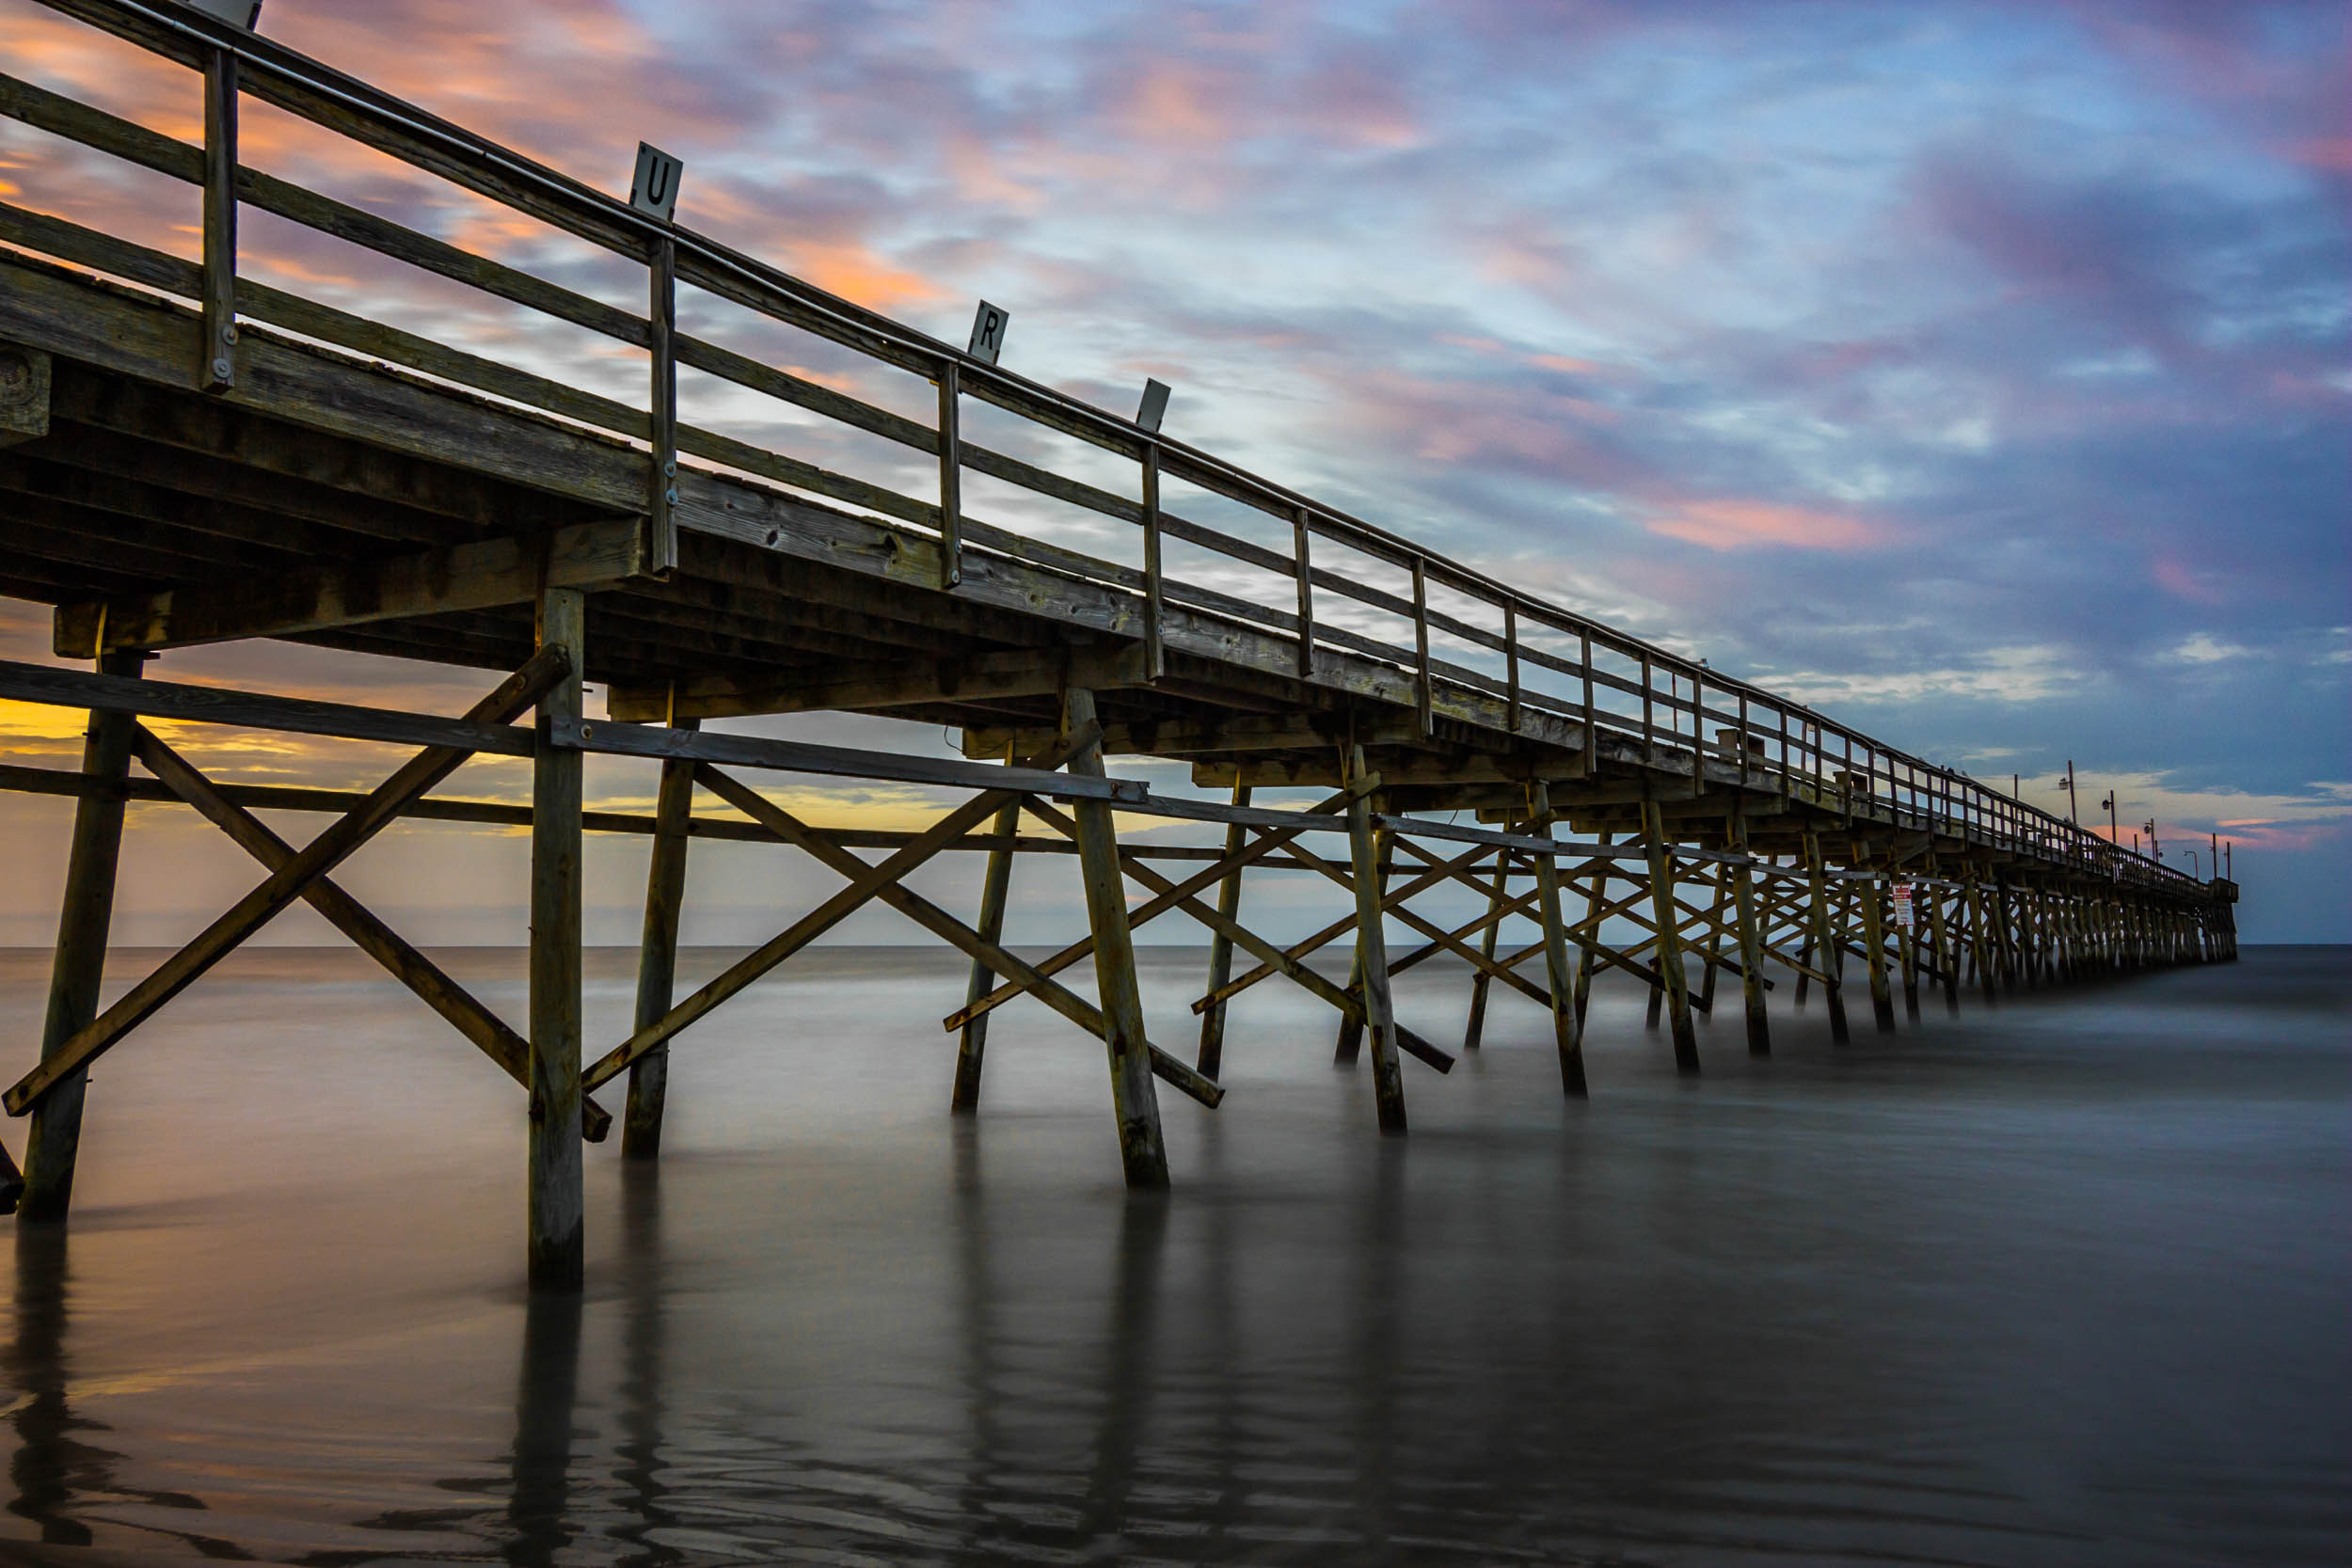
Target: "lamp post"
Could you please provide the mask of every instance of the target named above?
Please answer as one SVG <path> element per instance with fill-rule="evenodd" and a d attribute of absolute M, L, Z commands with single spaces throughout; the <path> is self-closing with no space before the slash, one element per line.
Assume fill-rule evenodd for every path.
<path fill-rule="evenodd" d="M 2201 880 L 2201 876 L 2200 872 L 2200 852 L 2192 848 L 2181 851 L 2185 857 L 2190 859 L 2192 865 L 2192 875 Z"/>
<path fill-rule="evenodd" d="M 2067 775 L 2062 786 L 2069 795 L 2070 822 L 2079 827 L 2078 806 L 2074 761 L 2068 758 L 2067 765 Z"/>
<path fill-rule="evenodd" d="M 2142 826 L 2149 838 L 2151 857 L 2160 861 L 2161 857 L 2160 844 L 2157 837 L 2155 821 L 2152 818 Z"/>

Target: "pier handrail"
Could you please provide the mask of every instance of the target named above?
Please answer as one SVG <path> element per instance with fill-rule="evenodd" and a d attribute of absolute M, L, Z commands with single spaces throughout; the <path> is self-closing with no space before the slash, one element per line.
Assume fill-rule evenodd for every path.
<path fill-rule="evenodd" d="M 1366 655 L 1411 673 L 1422 729 L 1431 728 L 1437 682 L 1503 697 L 1513 732 L 1530 708 L 1581 726 L 1587 751 L 1600 728 L 1640 737 L 1645 760 L 1679 753 L 1736 762 L 1743 780 L 1882 811 L 1912 828 L 1951 827 L 2010 852 L 2143 885 L 2193 888 L 2197 880 L 2064 818 L 1840 724 L 1811 707 L 1542 599 L 1308 495 L 975 356 L 591 186 L 272 40 L 167 0 L 42 0 L 42 4 L 207 75 L 207 144 L 199 149 L 11 77 L 0 76 L 0 113 L 206 188 L 205 258 L 200 267 L 46 215 L 0 205 L 0 240 L 200 300 L 214 342 L 231 344 L 239 313 L 645 443 L 656 565 L 680 451 L 860 506 L 939 534 L 945 588 L 954 587 L 964 548 L 997 552 L 1138 594 L 1155 667 L 1163 602 L 1177 602 L 1295 635 L 1301 675 L 1311 678 L 1318 644 Z M 241 201 L 649 351 L 653 391 L 644 411 L 237 277 L 233 209 Z M 649 269 L 649 310 L 641 317 L 237 163 L 234 103 L 248 95 Z M 676 420 L 675 369 L 683 364 L 940 458 L 940 498 L 929 503 Z M 679 280 L 938 385 L 940 421 L 929 426 L 676 330 L 673 291 Z M 959 476 L 964 467 L 1142 528 L 1140 572 L 963 516 Z M 965 394 L 1138 464 L 1139 502 L 961 439 L 957 406 Z M 1293 579 L 1295 613 L 1163 576 L 1158 566 L 1161 534 Z M 1161 509 L 1161 478 L 1180 479 L 1290 525 L 1295 547 L 1288 557 Z M 1310 536 L 1327 539 L 1410 574 L 1409 599 L 1312 563 Z M 1316 589 L 1411 622 L 1412 646 L 1391 643 L 1315 615 Z M 1502 678 L 1432 653 L 1432 630 L 1502 657 Z M 1501 612 L 1499 633 L 1429 603 L 1432 584 Z M 1529 669 L 1569 676 L 1573 695 L 1530 688 Z M 1574 657 L 1530 641 L 1520 622 L 1575 644 Z"/>

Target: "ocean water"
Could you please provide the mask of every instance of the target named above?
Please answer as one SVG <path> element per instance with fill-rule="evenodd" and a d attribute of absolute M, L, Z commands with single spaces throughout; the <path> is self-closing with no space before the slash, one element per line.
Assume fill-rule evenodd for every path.
<path fill-rule="evenodd" d="M 2343 1564 L 2352 1544 L 2352 951 L 2256 947 L 2240 963 L 1927 1008 L 1881 1037 L 1862 1005 L 1850 1049 L 1776 992 L 1774 1057 L 1747 1059 L 1735 1004 L 1702 1032 L 1703 1077 L 1680 1081 L 1635 991 L 1603 981 L 1591 1021 L 1589 1103 L 1563 1103 L 1544 1016 L 1498 993 L 1485 1049 L 1443 1078 L 1408 1059 L 1409 1137 L 1375 1133 L 1368 1068 L 1334 1069 L 1329 1014 L 1277 980 L 1234 1006 L 1220 1112 L 1162 1093 L 1175 1191 L 1142 1199 L 1121 1190 L 1100 1049 L 1031 1004 L 998 1013 L 980 1117 L 946 1115 L 961 964 L 935 949 L 815 950 L 677 1042 L 665 1159 L 624 1171 L 614 1144 L 589 1150 L 589 1289 L 575 1301 L 521 1290 L 523 1094 L 355 954 L 291 949 L 242 954 L 98 1066 L 72 1227 L 14 1236 L 0 1411 L 0 1561 L 44 1563 L 1527 1563 Z M 1145 951 L 1154 1038 L 1189 1056 L 1200 952 Z M 1399 1016 L 1434 1039 L 1458 1038 L 1468 977 L 1430 965 L 1401 983 Z M 0 954 L 0 1034 L 30 1063 L 47 955 Z M 590 961 L 591 1052 L 625 1032 L 631 957 L 599 952 Z M 522 1017 L 521 954 L 470 949 L 441 956 L 485 1001 Z M 117 987 L 157 956 L 116 954 Z M 691 953 L 690 981 L 728 956 Z"/>

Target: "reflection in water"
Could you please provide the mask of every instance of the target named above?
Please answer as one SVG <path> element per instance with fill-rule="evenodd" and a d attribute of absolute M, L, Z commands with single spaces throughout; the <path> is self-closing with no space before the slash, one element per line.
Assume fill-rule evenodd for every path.
<path fill-rule="evenodd" d="M 85 1516 L 93 1503 L 126 1502 L 154 1510 L 203 1511 L 203 1501 L 184 1492 L 130 1487 L 118 1482 L 115 1470 L 125 1455 L 81 1440 L 75 1433 L 106 1430 L 101 1423 L 74 1416 L 70 1401 L 67 1336 L 71 1285 L 67 1227 L 57 1224 L 21 1224 L 17 1231 L 14 1278 L 16 1332 L 11 1348 L 11 1378 L 20 1394 L 9 1415 L 18 1441 L 8 1467 L 14 1491 L 7 1510 L 37 1524 L 42 1544 L 87 1547 L 97 1537 Z M 134 1526 L 136 1533 L 176 1541 L 213 1560 L 246 1560 L 252 1555 L 230 1543 L 203 1532 L 150 1523 Z"/>
<path fill-rule="evenodd" d="M 532 1291 L 526 1308 L 507 1519 L 512 1534 L 505 1557 L 520 1568 L 548 1568 L 576 1533 L 569 1517 L 571 1463 L 580 1366 L 582 1299 L 570 1292 Z"/>
<path fill-rule="evenodd" d="M 938 1116 L 903 1115 L 908 1058 L 827 1049 L 858 1032 L 930 1043 L 937 1016 L 901 999 L 922 960 L 896 954 L 781 993 L 772 1034 L 676 1074 L 665 1163 L 592 1165 L 593 1284 L 585 1297 L 510 1295 L 503 1224 L 450 1246 L 451 1216 L 511 1200 L 512 1114 L 435 1162 L 485 1169 L 480 1186 L 425 1192 L 389 1153 L 364 1167 L 416 1215 L 323 1186 L 305 1195 L 327 1223 L 287 1249 L 282 1172 L 262 1170 L 250 1229 L 198 1206 L 195 1223 L 89 1231 L 75 1271 L 60 1229 L 18 1234 L 0 1559 L 88 1544 L 156 1563 L 246 1555 L 340 1568 L 373 1561 L 665 1565 L 804 1560 L 928 1564 L 1929 1561 L 2042 1567 L 2330 1561 L 2352 1526 L 2348 1351 L 2337 1326 L 2352 1262 L 2306 1240 L 2343 1231 L 2347 1108 L 2341 981 L 2290 966 L 2153 981 L 2145 1006 L 2126 988 L 2049 990 L 2034 1004 L 1833 1053 L 1816 1008 L 1751 1064 L 1734 1014 L 1695 1089 L 1640 1027 L 1639 990 L 1596 990 L 1596 1100 L 1564 1109 L 1542 1019 L 1498 1011 L 1480 1058 L 1419 1089 L 1409 1140 L 1370 1133 L 1366 1073 L 1331 1074 L 1312 1015 L 1237 1037 L 1226 1110 L 1169 1117 L 1176 1192 L 1125 1195 L 1106 1156 L 1099 1076 L 1008 1029 L 991 1056 L 999 1109 L 981 1118 Z M 344 1278 L 381 1253 L 408 1292 Z M 2274 1006 L 2233 1013 L 2231 986 L 2273 985 Z M 248 1259 L 294 1251 L 293 1273 L 248 1280 Z M 237 1327 L 295 1288 L 310 1292 L 258 1331 Z M 1401 992 L 1418 1017 L 1459 997 Z M 318 1006 L 348 1015 L 356 982 Z"/>

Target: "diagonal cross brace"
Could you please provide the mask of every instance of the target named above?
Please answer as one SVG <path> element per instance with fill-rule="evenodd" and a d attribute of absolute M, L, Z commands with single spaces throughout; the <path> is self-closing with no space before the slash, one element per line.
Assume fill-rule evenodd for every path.
<path fill-rule="evenodd" d="M 437 745 L 425 748 L 144 979 L 10 1087 L 0 1101 L 11 1115 L 23 1115 L 58 1084 L 105 1052 L 300 896 L 305 890 L 396 819 L 407 804 L 439 784 L 475 753 L 469 745 Z M 570 673 L 568 657 L 559 648 L 539 652 L 468 711 L 461 723 L 493 726 L 508 724 Z"/>
<path fill-rule="evenodd" d="M 526 1089 L 530 1087 L 529 1043 L 421 952 L 406 942 L 330 879 L 323 876 L 303 891 L 304 899 Z M 135 725 L 133 736 L 133 753 L 157 779 L 274 873 L 294 858 L 295 851 L 250 812 L 226 798 L 204 775 L 144 725 Z M 592 1101 L 582 1100 L 582 1132 L 587 1142 L 601 1142 L 609 1131 L 612 1116 Z"/>
<path fill-rule="evenodd" d="M 1160 895 L 1128 912 L 1130 930 L 1169 911 L 1225 876 L 1260 860 L 1295 840 L 1305 829 L 1284 829 L 1268 832 L 1248 828 L 1262 836 L 1191 876 L 1183 884 L 1166 884 L 1155 890 Z M 944 1028 L 952 1033 L 1023 993 L 1023 986 L 1007 983 L 942 1021 Z M 1039 974 L 1051 975 L 1090 956 L 1095 947 L 1091 935 L 1071 944 L 1035 966 Z M 1344 792 L 1311 807 L 1306 815 L 1330 815 L 1349 798 Z M 1031 803 L 1030 811 L 1066 835 L 1073 832 L 1066 817 L 1040 811 Z M 1120 860 L 1132 877 L 1133 862 L 1123 849 Z"/>
<path fill-rule="evenodd" d="M 850 883 L 775 937 L 737 962 L 594 1063 L 582 1077 L 588 1089 L 600 1085 L 718 1007 L 923 864 L 975 824 L 1017 798 L 1009 791 L 987 791 L 968 800 L 874 865 L 850 856 L 854 871 L 844 870 Z M 1076 747 L 1065 742 L 1036 761 L 1057 768 L 1076 753 Z M 1071 738 L 1083 744 L 1089 737 L 1083 733 Z"/>
<path fill-rule="evenodd" d="M 1197 898 L 1177 893 L 1176 885 L 1152 868 L 1132 861 L 1122 867 L 1129 877 L 1159 894 L 1153 904 L 1181 911 L 1214 932 L 1220 932 L 1237 945 L 1279 966 L 1283 974 L 1359 1023 L 1365 1020 L 1362 999 L 1273 948 L 1271 943 Z M 1400 1048 L 1444 1073 L 1454 1066 L 1454 1056 L 1401 1026 L 1394 1026 Z M 1025 800 L 1024 806 L 1041 820 L 1066 833 L 1074 832 L 1074 824 L 1041 801 Z"/>
<path fill-rule="evenodd" d="M 876 896 L 994 971 L 1022 981 L 1046 1004 L 1098 1039 L 1104 1037 L 1106 1025 L 1099 1009 L 1041 974 L 1008 950 L 985 939 L 936 905 L 895 882 L 879 890 Z M 874 869 L 782 809 L 709 764 L 700 764 L 696 770 L 697 782 L 794 846 L 801 847 L 845 877 L 861 878 Z M 1220 1085 L 1156 1047 L 1148 1047 L 1152 1073 L 1203 1104 L 1214 1108 L 1224 1096 Z"/>

